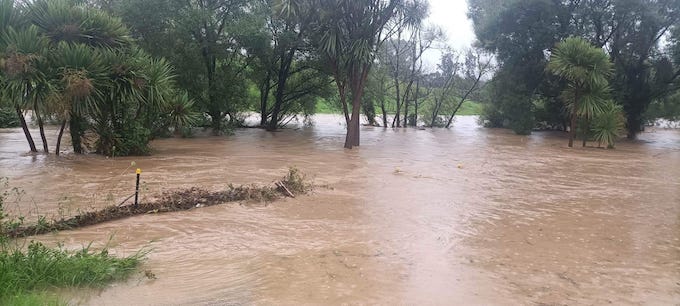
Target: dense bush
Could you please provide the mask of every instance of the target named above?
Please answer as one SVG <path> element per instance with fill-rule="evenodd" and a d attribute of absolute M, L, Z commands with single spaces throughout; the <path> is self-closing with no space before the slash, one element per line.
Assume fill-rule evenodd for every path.
<path fill-rule="evenodd" d="M 20 126 L 20 122 L 18 117 L 15 111 L 10 109 L 2 108 L 0 108 L 0 128 L 7 128 L 16 127 Z"/>

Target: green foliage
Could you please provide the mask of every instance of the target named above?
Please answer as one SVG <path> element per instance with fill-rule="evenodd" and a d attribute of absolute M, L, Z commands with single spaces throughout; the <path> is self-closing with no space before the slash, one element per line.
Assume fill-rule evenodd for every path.
<path fill-rule="evenodd" d="M 535 116 L 536 126 L 537 129 L 557 129 L 561 130 L 566 128 L 565 124 L 566 120 L 564 116 L 565 108 L 563 103 L 558 98 L 537 97 L 534 101 L 534 110 L 533 112 Z"/>
<path fill-rule="evenodd" d="M 0 303 L 4 304 L 8 301 L 22 301 L 41 300 L 45 298 L 32 292 L 57 287 L 101 286 L 112 281 L 124 279 L 134 271 L 141 259 L 141 253 L 125 258 L 117 258 L 110 255 L 106 249 L 98 252 L 91 252 L 88 247 L 76 252 L 71 252 L 61 249 L 52 249 L 38 242 L 31 242 L 25 250 L 5 244 L 0 246 Z"/>
<path fill-rule="evenodd" d="M 149 130 L 159 125 L 170 111 L 169 98 L 177 91 L 172 67 L 166 60 L 153 57 L 134 45 L 129 31 L 121 19 L 87 6 L 83 2 L 67 0 L 40 0 L 22 4 L 5 0 L 0 6 L 3 10 L 0 15 L 12 16 L 12 24 L 4 24 L 0 33 L 0 75 L 3 97 L 11 107 L 18 107 L 23 111 L 32 111 L 37 118 L 42 137 L 45 138 L 41 117 L 56 118 L 62 125 L 61 136 L 67 123 L 70 131 L 74 152 L 83 154 L 86 150 L 81 138 L 88 132 L 94 132 L 97 140 L 95 151 L 104 154 L 148 154 Z M 31 150 L 35 150 L 29 131 L 26 136 L 31 146 Z"/>
<path fill-rule="evenodd" d="M 341 108 L 337 105 L 333 103 L 330 99 L 318 98 L 316 104 L 316 108 L 315 113 L 322 114 L 341 114 L 342 112 Z"/>
<path fill-rule="evenodd" d="M 472 101 L 465 101 L 462 105 L 460 109 L 458 111 L 456 115 L 464 116 L 479 115 L 482 113 L 483 107 L 480 103 Z"/>
<path fill-rule="evenodd" d="M 124 126 L 116 140 L 116 144 L 114 147 L 114 154 L 119 156 L 138 155 L 146 155 L 150 154 L 149 142 L 151 138 L 151 133 L 149 129 L 138 123 Z"/>
<path fill-rule="evenodd" d="M 531 97 L 527 97 L 523 95 L 512 95 L 505 97 L 506 101 L 504 104 L 504 112 L 508 120 L 508 127 L 513 130 L 517 134 L 522 135 L 526 135 L 530 134 L 535 125 L 534 122 L 533 104 L 531 102 Z"/>
<path fill-rule="evenodd" d="M 21 194 L 21 190 L 15 189 L 9 190 L 7 178 L 0 178 L 0 305 L 66 305 L 55 296 L 40 291 L 47 289 L 84 286 L 93 287 L 102 286 L 110 282 L 124 279 L 136 269 L 143 257 L 144 253 L 138 253 L 128 257 L 118 258 L 110 255 L 106 248 L 97 252 L 92 251 L 87 247 L 75 252 L 65 250 L 61 248 L 50 248 L 39 242 L 31 241 L 27 247 L 23 247 L 10 240 L 6 233 L 23 224 L 23 218 L 8 218 L 4 211 L 4 205 L 12 193 Z M 47 219 L 40 217 L 37 226 L 48 226 Z"/>
<path fill-rule="evenodd" d="M 599 48 L 597 48 L 584 39 L 579 37 L 570 37 L 557 44 L 552 53 L 550 61 L 547 67 L 554 74 L 567 80 L 574 89 L 580 89 L 586 87 L 599 89 L 608 85 L 608 78 L 611 73 L 612 66 L 607 55 Z"/>
<path fill-rule="evenodd" d="M 595 116 L 595 119 L 592 128 L 593 139 L 598 142 L 598 145 L 604 145 L 608 148 L 613 148 L 617 139 L 621 136 L 625 128 L 625 117 L 622 106 L 616 104 L 612 101 L 608 101 L 604 106 L 602 112 Z"/>
<path fill-rule="evenodd" d="M 150 155 L 150 149 L 148 144 L 151 138 L 151 131 L 140 123 L 135 121 L 114 130 L 107 126 L 94 127 L 98 133 L 99 137 L 96 144 L 99 153 L 109 156 Z"/>
<path fill-rule="evenodd" d="M 0 108 L 0 128 L 7 128 L 18 127 L 20 124 L 19 119 L 16 113 L 13 109 L 7 108 Z"/>
<path fill-rule="evenodd" d="M 664 119 L 672 121 L 680 120 L 680 93 L 673 94 L 674 95 L 655 100 L 650 106 L 647 112 L 646 117 L 649 121 L 656 119 Z"/>
<path fill-rule="evenodd" d="M 535 98 L 527 87 L 530 84 L 520 83 L 512 76 L 517 74 L 526 73 L 531 73 L 530 70 L 502 67 L 490 83 L 488 89 L 485 93 L 488 97 L 489 102 L 484 106 L 480 120 L 485 123 L 484 125 L 490 127 L 502 127 L 512 129 L 515 133 L 523 135 L 530 134 L 535 125 L 534 114 L 534 105 L 533 101 Z"/>
<path fill-rule="evenodd" d="M 566 80 L 568 87 L 564 89 L 561 96 L 571 117 L 569 146 L 573 145 L 576 128 L 577 118 L 583 118 L 586 123 L 603 113 L 609 96 L 608 78 L 611 73 L 611 64 L 608 57 L 602 49 L 593 46 L 582 38 L 570 37 L 556 45 L 547 68 L 554 74 Z"/>
<path fill-rule="evenodd" d="M 526 87 L 525 95 L 553 99 L 557 96 L 556 90 L 564 85 L 554 81 L 552 76 L 543 73 L 547 64 L 544 52 L 551 51 L 556 42 L 571 36 L 583 37 L 587 42 L 599 47 L 607 46 L 608 54 L 614 64 L 614 73 L 609 79 L 613 94 L 611 98 L 624 107 L 629 137 L 633 137 L 639 131 L 649 104 L 677 92 L 680 68 L 679 53 L 680 45 L 677 14 L 680 9 L 680 1 L 631 0 L 611 1 L 588 0 L 579 2 L 569 1 L 531 0 L 527 1 L 510 0 L 501 2 L 486 0 L 469 0 L 469 15 L 473 21 L 477 37 L 484 48 L 495 53 L 502 68 L 494 79 L 507 78 Z M 559 109 L 552 108 L 555 114 L 547 117 L 560 118 Z M 503 75 L 501 71 L 513 71 Z M 574 76 L 580 72 L 573 70 Z"/>
<path fill-rule="evenodd" d="M 194 101 L 197 110 L 209 115 L 214 133 L 219 134 L 223 130 L 226 118 L 232 118 L 238 113 L 249 109 L 248 83 L 245 76 L 252 61 L 243 51 L 249 49 L 247 44 L 253 37 L 251 30 L 264 24 L 264 20 L 256 18 L 258 10 L 254 2 L 243 0 L 181 1 L 161 0 L 132 0 L 116 2 L 110 5 L 111 10 L 121 16 L 142 48 L 154 56 L 166 58 L 175 69 L 177 86 L 188 93 L 189 98 Z"/>
<path fill-rule="evenodd" d="M 192 101 L 186 92 L 177 94 L 169 105 L 167 119 L 167 124 L 175 130 L 175 134 L 187 129 L 189 129 L 198 123 L 200 114 L 195 111 L 193 99 Z"/>
<path fill-rule="evenodd" d="M 56 296 L 52 294 L 45 292 L 31 292 L 27 293 L 24 293 L 13 295 L 7 298 L 2 301 L 7 305 L 18 306 L 66 306 L 69 304 L 67 302 L 60 299 Z"/>
<path fill-rule="evenodd" d="M 28 4 L 27 17 L 30 22 L 40 28 L 53 43 L 66 42 L 72 44 L 83 44 L 95 47 L 117 48 L 126 46 L 131 43 L 128 30 L 119 18 L 114 17 L 98 10 L 90 9 L 76 4 L 70 0 L 39 0 Z"/>

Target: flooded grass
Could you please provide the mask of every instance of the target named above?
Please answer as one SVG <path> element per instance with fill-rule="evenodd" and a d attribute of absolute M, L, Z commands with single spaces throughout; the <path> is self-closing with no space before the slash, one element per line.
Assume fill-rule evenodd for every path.
<path fill-rule="evenodd" d="M 59 248 L 50 248 L 38 242 L 31 242 L 25 250 L 18 246 L 11 246 L 7 243 L 0 244 L 0 305 L 66 305 L 57 297 L 44 292 L 44 290 L 55 288 L 76 287 L 99 287 L 111 282 L 124 279 L 134 272 L 143 257 L 143 253 L 138 253 L 129 257 L 119 258 L 110 255 L 106 249 L 98 252 L 92 252 L 88 247 L 76 252 L 72 252 Z"/>
<path fill-rule="evenodd" d="M 520 137 L 505 130 L 479 128 L 474 117 L 456 117 L 455 128 L 418 130 L 362 127 L 362 149 L 349 151 L 341 149 L 345 131 L 342 115 L 315 116 L 315 126 L 272 133 L 257 129 L 237 130 L 233 137 L 199 135 L 191 139 L 160 139 L 153 142 L 154 154 L 148 157 L 106 159 L 97 156 L 66 154 L 58 159 L 42 154 L 23 154 L 27 147 L 20 128 L 0 133 L 0 175 L 10 178 L 10 187 L 20 187 L 27 193 L 10 196 L 7 208 L 12 216 L 26 215 L 26 224 L 38 223 L 38 213 L 58 219 L 120 203 L 135 188 L 132 175 L 120 175 L 134 159 L 144 171 L 142 203 L 161 201 L 164 190 L 185 191 L 165 193 L 180 208 L 206 205 L 190 198 L 208 198 L 216 189 L 225 194 L 231 181 L 233 194 L 263 199 L 254 205 L 236 204 L 168 214 L 150 214 L 32 238 L 51 246 L 62 241 L 70 251 L 91 241 L 99 242 L 115 234 L 109 245 L 126 255 L 151 244 L 154 254 L 130 280 L 102 290 L 54 290 L 91 305 L 353 304 L 449 304 L 455 300 L 475 305 L 609 305 L 677 305 L 680 274 L 678 183 L 680 172 L 680 133 L 675 130 L 649 129 L 636 141 L 622 141 L 616 150 L 599 150 L 591 147 L 567 149 L 564 132 L 539 132 Z M 295 165 L 314 178 L 315 191 L 308 197 L 291 190 L 297 197 L 267 205 L 266 196 L 287 197 L 268 183 L 279 181 L 286 171 L 285 165 Z M 269 187 L 266 191 L 237 189 L 253 182 Z"/>
<path fill-rule="evenodd" d="M 239 186 L 229 185 L 226 190 L 212 191 L 197 187 L 165 192 L 159 196 L 157 200 L 136 205 L 133 203 L 115 206 L 109 206 L 99 210 L 82 213 L 70 218 L 48 221 L 43 217 L 39 217 L 37 224 L 23 225 L 20 220 L 7 222 L 8 226 L 0 227 L 1 234 L 10 238 L 17 238 L 82 227 L 120 219 L 137 215 L 182 211 L 201 207 L 212 206 L 229 202 L 242 201 L 270 202 L 285 196 L 294 196 L 295 193 L 302 194 L 311 190 L 312 186 L 306 179 L 304 175 L 294 168 L 290 168 L 286 175 L 272 186 L 246 185 Z"/>

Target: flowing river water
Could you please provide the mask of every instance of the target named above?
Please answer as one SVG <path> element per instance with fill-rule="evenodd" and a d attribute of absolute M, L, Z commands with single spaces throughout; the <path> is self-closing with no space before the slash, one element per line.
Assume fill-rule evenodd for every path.
<path fill-rule="evenodd" d="M 317 116 L 315 126 L 272 133 L 256 129 L 237 130 L 234 136 L 156 140 L 152 157 L 103 158 L 95 155 L 58 157 L 28 154 L 20 129 L 0 130 L 0 177 L 9 177 L 11 186 L 21 186 L 27 193 L 7 206 L 11 213 L 33 216 L 37 214 L 64 215 L 116 203 L 129 195 L 134 187 L 134 167 L 142 168 L 143 200 L 170 188 L 197 186 L 222 189 L 229 183 L 270 183 L 282 176 L 291 165 L 312 177 L 318 186 L 312 194 L 267 204 L 233 203 L 181 212 L 137 217 L 32 238 L 76 249 L 93 241 L 96 248 L 107 244 L 115 254 L 129 255 L 143 248 L 151 251 L 141 269 L 156 274 L 151 280 L 140 273 L 125 283 L 114 284 L 100 290 L 79 290 L 64 293 L 75 303 L 98 305 L 289 305 L 312 304 L 527 305 L 680 304 L 680 131 L 659 129 L 642 134 L 639 141 L 622 141 L 615 150 L 588 148 L 568 149 L 563 134 L 543 132 L 521 137 L 509 131 L 479 128 L 473 117 L 459 117 L 454 128 L 436 130 L 363 128 L 361 149 L 343 150 L 344 127 L 339 116 Z"/>

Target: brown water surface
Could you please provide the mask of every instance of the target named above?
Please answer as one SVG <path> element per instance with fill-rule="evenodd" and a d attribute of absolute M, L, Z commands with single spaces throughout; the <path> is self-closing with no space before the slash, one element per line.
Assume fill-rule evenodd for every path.
<path fill-rule="evenodd" d="M 272 133 L 255 129 L 238 130 L 234 136 L 160 140 L 153 142 L 154 154 L 148 157 L 119 158 L 67 155 L 61 157 L 28 154 L 20 129 L 0 130 L 0 174 L 27 191 L 24 197 L 9 204 L 10 213 L 34 216 L 39 213 L 57 216 L 116 203 L 128 196 L 134 186 L 134 167 L 142 167 L 145 200 L 164 190 L 185 186 L 223 187 L 230 183 L 270 183 L 285 173 L 288 166 L 295 166 L 315 179 L 318 186 L 313 194 L 270 204 L 235 203 L 170 214 L 141 216 L 36 238 L 51 243 L 62 241 L 74 248 L 96 241 L 109 244 L 117 254 L 130 254 L 141 248 L 152 249 L 142 269 L 155 273 L 157 280 L 138 275 L 130 281 L 97 291 L 72 291 L 73 301 L 94 305 L 386 304 L 581 305 L 621 304 L 680 305 L 680 131 L 659 129 L 642 135 L 640 141 L 620 143 L 616 150 L 566 148 L 566 139 L 559 133 L 535 133 L 530 136 L 517 136 L 508 131 L 479 128 L 472 117 L 459 117 L 454 128 L 433 130 L 362 128 L 362 148 L 350 151 L 342 150 L 344 131 L 340 117 L 317 115 L 315 127 Z"/>

